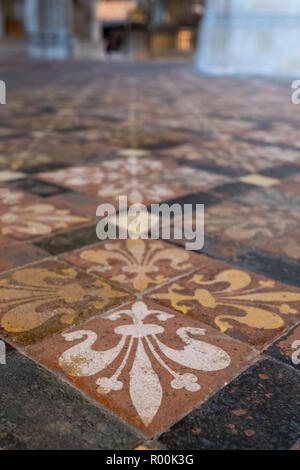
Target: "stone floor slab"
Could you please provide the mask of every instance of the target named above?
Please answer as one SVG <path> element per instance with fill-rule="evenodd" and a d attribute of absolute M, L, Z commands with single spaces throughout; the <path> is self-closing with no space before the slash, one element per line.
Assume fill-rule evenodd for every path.
<path fill-rule="evenodd" d="M 141 441 L 140 437 L 119 420 L 88 401 L 78 392 L 29 359 L 12 350 L 7 355 L 7 365 L 1 367 L 0 408 L 0 447 L 9 450 L 104 450 L 113 449 L 118 450 L 135 448 Z"/>
<path fill-rule="evenodd" d="M 293 367 L 300 372 L 300 326 L 298 325 L 271 345 L 265 352 L 269 355 Z"/>
<path fill-rule="evenodd" d="M 191 413 L 160 437 L 160 442 L 169 449 L 192 450 L 278 450 L 291 449 L 298 440 L 300 435 L 300 374 L 273 361 L 266 360 L 251 367 L 204 404 L 201 408 Z"/>

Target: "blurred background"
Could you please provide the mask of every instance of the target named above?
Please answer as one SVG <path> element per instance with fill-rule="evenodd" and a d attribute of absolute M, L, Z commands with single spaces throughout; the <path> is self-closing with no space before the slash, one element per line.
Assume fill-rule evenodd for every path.
<path fill-rule="evenodd" d="M 23 57 L 27 55 L 38 58 L 63 59 L 70 58 L 104 60 L 120 59 L 125 60 L 138 60 L 175 58 L 191 60 L 195 56 L 198 69 L 207 73 L 220 74 L 230 74 L 235 73 L 273 75 L 296 75 L 300 73 L 300 54 L 298 45 L 300 40 L 300 0 L 100 0 L 0 0 L 0 57 Z"/>
<path fill-rule="evenodd" d="M 69 57 L 101 59 L 105 58 L 140 59 L 173 56 L 192 57 L 196 47 L 198 25 L 203 13 L 202 0 L 13 0 L 0 0 L 0 26 L 1 48 L 2 54 L 23 54 L 25 50 L 32 56 L 54 58 L 64 58 Z"/>

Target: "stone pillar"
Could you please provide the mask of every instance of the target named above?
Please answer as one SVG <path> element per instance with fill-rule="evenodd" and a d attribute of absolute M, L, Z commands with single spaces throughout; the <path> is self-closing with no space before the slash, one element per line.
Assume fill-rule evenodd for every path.
<path fill-rule="evenodd" d="M 5 33 L 4 19 L 3 8 L 3 4 L 2 0 L 0 0 L 0 39 L 2 39 L 4 37 Z"/>
<path fill-rule="evenodd" d="M 73 45 L 72 41 L 71 26 L 72 5 L 70 0 L 26 0 L 25 7 L 25 27 L 27 31 L 29 43 L 29 54 L 34 57 L 42 57 L 56 59 L 63 59 L 69 57 L 72 53 Z"/>
<path fill-rule="evenodd" d="M 196 57 L 197 69 L 210 74 L 248 74 L 274 76 L 300 76 L 300 0 L 207 0 L 204 18 L 200 28 L 198 49 Z"/>
<path fill-rule="evenodd" d="M 92 43 L 94 43 L 98 44 L 101 40 L 102 39 L 100 33 L 100 22 L 97 18 L 97 0 L 90 0 L 91 16 L 90 35 L 90 39 Z"/>

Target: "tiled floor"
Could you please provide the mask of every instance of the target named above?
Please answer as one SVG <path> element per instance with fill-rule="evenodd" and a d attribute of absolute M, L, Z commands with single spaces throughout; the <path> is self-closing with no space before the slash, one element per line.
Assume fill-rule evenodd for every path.
<path fill-rule="evenodd" d="M 0 173 L 0 338 L 7 344 L 7 365 L 0 365 L 0 449 L 299 449 L 300 437 L 300 168 L 299 111 L 287 98 L 291 84 L 280 81 L 203 77 L 184 64 L 103 63 L 53 62 L 37 69 L 37 61 L 7 61 L 1 65 L 1 78 L 8 82 L 10 90 L 7 106 L 1 106 Z M 186 251 L 183 240 L 134 239 L 98 241 L 96 207 L 103 202 L 118 206 L 118 195 L 126 195 L 129 203 L 197 204 L 205 204 L 205 242 L 202 250 Z M 192 211 L 190 221 L 196 220 Z"/>

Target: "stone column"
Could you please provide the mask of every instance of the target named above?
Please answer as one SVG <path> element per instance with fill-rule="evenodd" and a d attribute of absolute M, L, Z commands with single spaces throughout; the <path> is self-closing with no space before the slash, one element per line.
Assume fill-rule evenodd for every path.
<path fill-rule="evenodd" d="M 90 0 L 91 16 L 90 35 L 90 39 L 92 43 L 98 43 L 101 41 L 100 32 L 100 22 L 97 18 L 97 0 Z"/>
<path fill-rule="evenodd" d="M 25 26 L 27 31 L 29 43 L 29 54 L 34 57 L 41 57 L 57 59 L 63 59 L 69 57 L 72 53 L 73 46 L 72 42 L 71 25 L 71 21 L 72 7 L 71 0 L 26 0 L 25 7 Z"/>
<path fill-rule="evenodd" d="M 90 0 L 90 43 L 86 49 L 85 53 L 86 57 L 89 57 L 93 59 L 103 59 L 105 55 L 104 50 L 104 45 L 102 25 L 102 21 L 98 18 L 97 11 L 97 5 L 100 3 L 99 0 Z"/>
<path fill-rule="evenodd" d="M 3 8 L 3 4 L 2 0 L 0 0 L 0 39 L 2 39 L 4 37 L 5 33 L 4 19 Z"/>
<path fill-rule="evenodd" d="M 300 0 L 207 0 L 204 19 L 200 28 L 198 49 L 196 57 L 196 61 L 198 70 L 212 74 L 247 74 L 277 76 L 300 76 Z"/>

